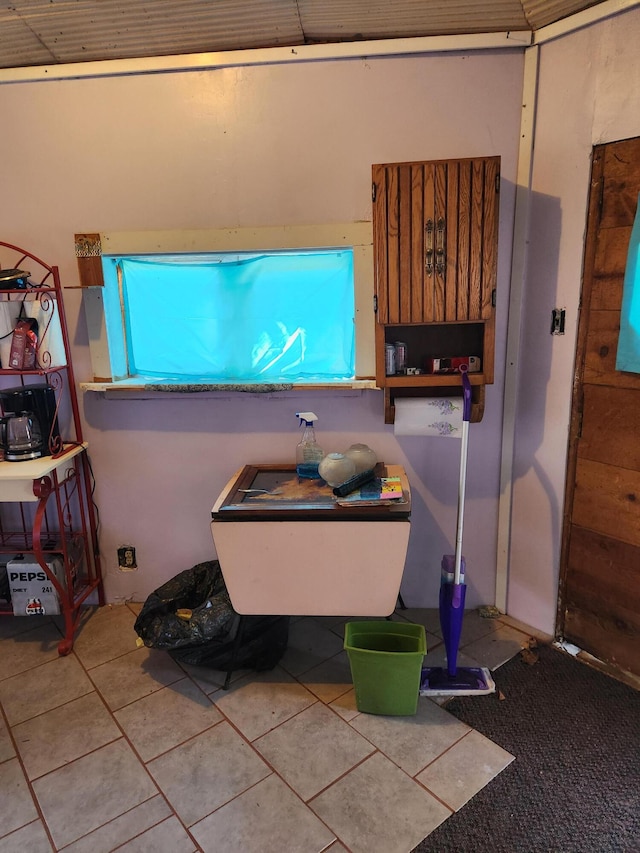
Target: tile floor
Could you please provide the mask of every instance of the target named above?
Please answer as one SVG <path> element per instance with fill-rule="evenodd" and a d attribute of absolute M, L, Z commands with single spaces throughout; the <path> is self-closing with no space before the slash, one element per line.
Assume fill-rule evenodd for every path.
<path fill-rule="evenodd" d="M 292 618 L 288 648 L 278 667 L 269 673 L 235 672 L 229 691 L 221 689 L 224 673 L 179 665 L 165 652 L 137 647 L 133 624 L 140 605 L 120 605 L 88 610 L 70 656 L 58 657 L 59 625 L 54 617 L 0 617 L 0 853 L 105 853 L 116 850 L 128 853 L 237 853 L 320 853 L 407 853 L 510 763 L 514 757 L 450 715 L 443 705 L 422 696 L 415 717 L 386 717 L 357 712 L 348 661 L 343 648 L 344 618 Z M 504 618 L 493 620 L 466 613 L 459 663 L 498 667 L 528 643 L 527 628 Z M 445 660 L 436 610 L 398 610 L 393 618 L 424 623 L 427 630 L 428 662 Z"/>

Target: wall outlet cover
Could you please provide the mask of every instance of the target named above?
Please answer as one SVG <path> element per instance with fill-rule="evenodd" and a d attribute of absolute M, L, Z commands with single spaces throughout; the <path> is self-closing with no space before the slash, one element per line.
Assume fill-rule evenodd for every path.
<path fill-rule="evenodd" d="M 127 545 L 118 548 L 117 552 L 118 554 L 118 565 L 121 571 L 133 571 L 137 569 L 136 554 L 135 547 Z"/>

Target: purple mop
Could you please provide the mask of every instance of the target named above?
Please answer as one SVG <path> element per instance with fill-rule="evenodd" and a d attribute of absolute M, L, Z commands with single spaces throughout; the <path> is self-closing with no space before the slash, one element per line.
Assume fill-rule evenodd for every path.
<path fill-rule="evenodd" d="M 447 667 L 423 667 L 421 675 L 420 696 L 479 695 L 494 693 L 495 684 L 488 669 L 483 667 L 457 668 L 457 658 L 463 619 L 466 590 L 465 577 L 465 561 L 462 555 L 462 537 L 464 510 L 469 425 L 471 413 L 471 385 L 467 373 L 467 368 L 464 364 L 460 369 L 462 375 L 463 395 L 463 412 L 457 522 L 455 555 L 443 555 L 439 604 L 440 621 L 446 651 Z"/>

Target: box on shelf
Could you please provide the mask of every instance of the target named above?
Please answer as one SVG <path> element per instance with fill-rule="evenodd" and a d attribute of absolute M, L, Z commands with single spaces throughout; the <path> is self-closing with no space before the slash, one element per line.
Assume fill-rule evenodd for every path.
<path fill-rule="evenodd" d="M 7 564 L 7 571 L 9 587 L 14 616 L 32 615 L 58 615 L 60 611 L 59 597 L 53 584 L 34 557 L 31 555 L 10 560 Z M 47 565 L 61 584 L 65 584 L 63 560 L 59 555 L 52 555 L 46 561 Z"/>

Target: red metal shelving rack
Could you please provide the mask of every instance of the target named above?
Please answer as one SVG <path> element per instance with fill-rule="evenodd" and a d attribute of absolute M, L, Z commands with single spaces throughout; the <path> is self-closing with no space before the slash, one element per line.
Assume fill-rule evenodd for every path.
<path fill-rule="evenodd" d="M 34 460 L 16 462 L 0 461 L 0 555 L 33 557 L 57 594 L 64 623 L 64 638 L 57 649 L 62 656 L 71 651 L 81 614 L 81 607 L 95 590 L 100 605 L 104 604 L 97 526 L 97 511 L 93 501 L 93 479 L 86 443 L 83 438 L 61 286 L 58 268 L 46 263 L 31 253 L 14 245 L 0 241 L 0 266 L 5 269 L 19 269 L 29 273 L 26 287 L 0 289 L 0 302 L 39 302 L 46 320 L 45 328 L 39 329 L 36 369 L 21 371 L 0 366 L 0 388 L 18 384 L 28 386 L 32 378 L 43 380 L 55 390 L 60 437 L 48 436 L 50 455 Z M 47 332 L 59 331 L 62 342 L 62 353 L 52 353 L 48 348 Z M 62 561 L 62 577 L 57 577 L 47 562 L 55 555 Z M 0 614 L 13 614 L 13 606 L 10 600 L 0 601 Z"/>

